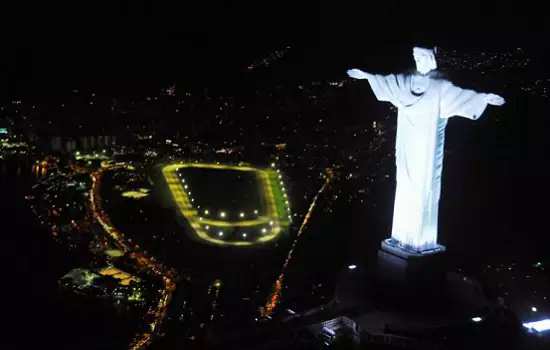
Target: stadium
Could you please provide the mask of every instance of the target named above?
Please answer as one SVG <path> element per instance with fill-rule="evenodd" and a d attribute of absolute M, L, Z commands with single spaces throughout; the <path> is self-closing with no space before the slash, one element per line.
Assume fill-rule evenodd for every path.
<path fill-rule="evenodd" d="M 288 228 L 291 220 L 290 209 L 282 174 L 273 163 L 271 168 L 259 168 L 246 165 L 228 165 L 204 163 L 177 162 L 161 165 L 162 174 L 169 191 L 174 207 L 186 226 L 190 227 L 192 233 L 194 238 L 206 243 L 224 246 L 250 246 L 269 242 L 274 240 Z"/>

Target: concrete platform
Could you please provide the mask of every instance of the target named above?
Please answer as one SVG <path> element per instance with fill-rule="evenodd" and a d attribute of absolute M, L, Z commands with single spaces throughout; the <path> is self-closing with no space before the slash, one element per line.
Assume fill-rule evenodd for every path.
<path fill-rule="evenodd" d="M 381 248 L 378 252 L 377 267 L 377 278 L 381 286 L 386 286 L 392 294 L 400 295 L 414 295 L 425 292 L 429 294 L 437 294 L 440 290 L 444 288 L 445 280 L 445 274 L 447 266 L 445 256 L 445 247 L 441 246 L 423 252 L 407 249 L 399 246 L 390 240 L 386 240 L 381 243 Z"/>

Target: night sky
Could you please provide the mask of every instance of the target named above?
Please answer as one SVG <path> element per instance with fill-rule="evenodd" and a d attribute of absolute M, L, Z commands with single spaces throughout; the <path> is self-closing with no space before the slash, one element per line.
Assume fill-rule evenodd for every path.
<path fill-rule="evenodd" d="M 284 45 L 292 45 L 293 76 L 329 78 L 343 74 L 343 69 L 353 65 L 361 65 L 371 56 L 395 55 L 395 47 L 400 45 L 408 47 L 415 43 L 437 44 L 457 48 L 492 48 L 520 46 L 544 52 L 548 45 L 547 35 L 550 31 L 550 23 L 538 15 L 546 12 L 534 7 L 521 7 L 496 1 L 484 2 L 442 2 L 436 5 L 416 2 L 382 1 L 360 5 L 329 2 L 314 5 L 231 1 L 206 1 L 165 5 L 156 2 L 140 1 L 111 1 L 106 5 L 76 2 L 65 3 L 20 1 L 11 5 L 1 5 L 1 31 L 2 54 L 0 58 L 0 84 L 2 95 L 17 96 L 58 93 L 78 87 L 120 94 L 139 93 L 175 82 L 183 86 L 198 87 L 233 86 L 234 74 L 253 61 Z"/>

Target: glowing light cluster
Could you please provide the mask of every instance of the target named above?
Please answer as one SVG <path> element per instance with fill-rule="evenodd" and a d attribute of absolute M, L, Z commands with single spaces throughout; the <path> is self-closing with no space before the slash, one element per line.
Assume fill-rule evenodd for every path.
<path fill-rule="evenodd" d="M 550 329 L 550 319 L 544 319 L 542 320 L 533 322 L 523 323 L 523 326 L 531 330 L 533 330 L 537 332 L 542 332 L 549 331 Z"/>

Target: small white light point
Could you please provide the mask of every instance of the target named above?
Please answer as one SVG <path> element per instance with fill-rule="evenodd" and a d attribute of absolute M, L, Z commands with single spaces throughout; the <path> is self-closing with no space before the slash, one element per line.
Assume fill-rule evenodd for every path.
<path fill-rule="evenodd" d="M 222 212 L 219 213 L 219 215 L 221 218 L 225 218 L 226 217 L 226 213 L 222 211 Z"/>
<path fill-rule="evenodd" d="M 481 322 L 483 319 L 480 317 L 473 317 L 471 320 L 474 322 Z"/>
<path fill-rule="evenodd" d="M 245 215 L 242 211 L 239 215 L 240 218 L 244 218 Z"/>
<path fill-rule="evenodd" d="M 246 233 L 242 233 L 242 237 L 245 238 L 247 237 L 247 234 Z"/>
<path fill-rule="evenodd" d="M 357 265 L 353 264 L 349 265 L 348 264 L 348 269 L 351 270 L 353 270 L 357 268 Z"/>
<path fill-rule="evenodd" d="M 258 215 L 256 214 L 258 214 L 258 210 L 254 210 L 254 214 Z"/>
<path fill-rule="evenodd" d="M 275 168 L 276 164 L 275 163 L 271 163 L 271 167 L 274 168 Z"/>
<path fill-rule="evenodd" d="M 204 214 L 207 215 L 209 215 L 209 210 L 205 209 L 207 210 L 204 210 Z"/>
<path fill-rule="evenodd" d="M 209 224 L 208 226 L 207 224 L 205 227 L 206 230 L 209 230 L 210 228 Z"/>
<path fill-rule="evenodd" d="M 539 310 L 537 308 L 533 306 L 532 308 L 531 306 L 531 310 L 532 312 L 536 312 Z"/>
<path fill-rule="evenodd" d="M 223 231 L 219 231 L 218 234 L 219 237 L 223 237 Z"/>
<path fill-rule="evenodd" d="M 267 229 L 266 228 L 262 228 L 261 231 L 261 232 L 265 234 L 267 231 Z"/>

